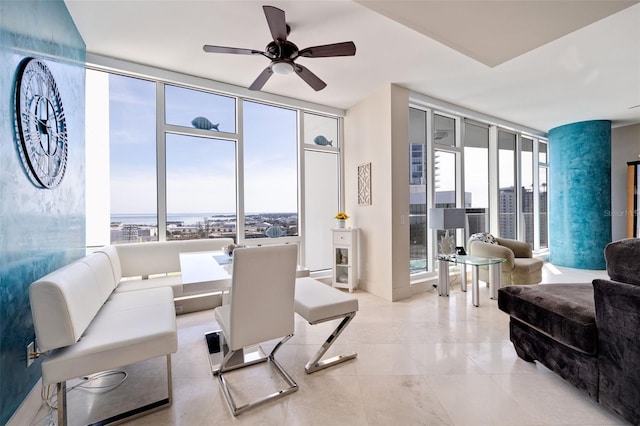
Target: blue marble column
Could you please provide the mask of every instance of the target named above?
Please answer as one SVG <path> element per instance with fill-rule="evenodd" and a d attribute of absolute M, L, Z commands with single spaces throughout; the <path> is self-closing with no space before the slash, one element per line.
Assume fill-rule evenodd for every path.
<path fill-rule="evenodd" d="M 611 122 L 604 120 L 571 123 L 549 130 L 550 169 L 549 194 L 549 238 L 550 262 L 556 265 L 584 269 L 601 270 L 606 268 L 603 249 L 611 240 Z"/>

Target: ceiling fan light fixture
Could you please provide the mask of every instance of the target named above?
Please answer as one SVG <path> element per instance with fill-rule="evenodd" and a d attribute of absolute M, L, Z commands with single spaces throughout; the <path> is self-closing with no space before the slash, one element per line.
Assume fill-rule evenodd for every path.
<path fill-rule="evenodd" d="M 292 74 L 294 71 L 294 66 L 290 62 L 282 61 L 277 61 L 279 62 L 275 62 L 271 65 L 271 69 L 274 73 L 284 75 Z"/>

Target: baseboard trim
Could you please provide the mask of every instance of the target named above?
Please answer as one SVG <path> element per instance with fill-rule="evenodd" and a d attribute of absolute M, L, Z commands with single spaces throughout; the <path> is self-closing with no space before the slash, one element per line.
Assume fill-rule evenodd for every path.
<path fill-rule="evenodd" d="M 33 424 L 33 422 L 43 403 L 41 396 L 42 386 L 42 380 L 39 379 L 13 415 L 8 421 L 7 426 L 21 426 Z"/>

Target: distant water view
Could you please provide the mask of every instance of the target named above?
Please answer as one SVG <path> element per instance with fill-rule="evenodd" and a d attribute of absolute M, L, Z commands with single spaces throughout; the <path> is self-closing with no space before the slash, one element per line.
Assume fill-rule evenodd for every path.
<path fill-rule="evenodd" d="M 175 240 L 228 237 L 236 239 L 236 215 L 232 213 L 180 213 L 180 214 L 167 214 L 166 240 Z M 158 239 L 158 225 L 157 214 L 111 214 L 111 243 L 154 241 Z M 244 238 L 273 238 L 298 235 L 297 213 L 247 213 L 244 219 Z"/>
<path fill-rule="evenodd" d="M 235 219 L 235 214 L 231 213 L 227 214 L 214 214 L 183 213 L 179 214 L 167 214 L 167 222 L 183 222 L 185 226 L 191 225 L 195 225 L 200 222 L 201 223 L 205 221 L 205 219 L 224 220 Z M 111 214 L 111 223 L 131 224 L 153 226 L 157 226 L 157 214 Z"/>

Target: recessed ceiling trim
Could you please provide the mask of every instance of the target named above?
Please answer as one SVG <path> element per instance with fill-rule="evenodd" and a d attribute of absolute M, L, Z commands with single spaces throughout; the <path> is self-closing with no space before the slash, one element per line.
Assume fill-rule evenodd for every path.
<path fill-rule="evenodd" d="M 535 137 L 548 138 L 548 133 L 515 123 L 493 116 L 454 104 L 440 99 L 414 92 L 409 92 L 409 102 L 414 105 L 441 111 L 442 112 L 479 121 L 479 122 L 511 129 L 517 131 L 522 132 Z"/>
<path fill-rule="evenodd" d="M 497 1 L 471 0 L 452 1 L 448 0 L 412 1 L 400 0 L 353 0 L 353 1 L 433 39 L 467 56 L 492 68 L 633 5 L 639 0 L 558 0 L 554 1 L 526 0 Z"/>

